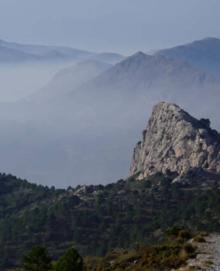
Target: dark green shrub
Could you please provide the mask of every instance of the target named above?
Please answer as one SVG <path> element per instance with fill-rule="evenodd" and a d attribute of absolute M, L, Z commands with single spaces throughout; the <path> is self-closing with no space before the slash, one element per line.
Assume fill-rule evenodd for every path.
<path fill-rule="evenodd" d="M 83 269 L 83 260 L 82 258 L 74 248 L 69 248 L 64 255 L 56 262 L 54 267 L 55 271 L 82 271 Z"/>
<path fill-rule="evenodd" d="M 46 248 L 42 247 L 34 247 L 24 258 L 23 266 L 25 271 L 47 271 L 51 270 L 51 259 L 47 252 Z"/>

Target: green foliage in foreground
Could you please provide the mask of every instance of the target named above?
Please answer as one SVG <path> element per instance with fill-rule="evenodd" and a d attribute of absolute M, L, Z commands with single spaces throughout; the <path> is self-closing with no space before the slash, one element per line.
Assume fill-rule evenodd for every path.
<path fill-rule="evenodd" d="M 156 270 L 164 270 L 162 271 L 170 270 L 174 268 L 178 268 L 185 265 L 188 259 L 196 256 L 196 247 L 189 242 L 191 238 L 195 238 L 201 235 L 194 235 L 189 231 L 176 228 L 168 232 L 164 241 L 157 245 L 139 246 L 130 250 L 120 249 L 109 252 L 105 257 L 86 257 L 83 262 L 82 258 L 74 248 L 68 249 L 63 256 L 62 256 L 51 266 L 50 257 L 48 259 L 46 250 L 41 248 L 33 248 L 28 254 L 28 266 L 26 265 L 27 257 L 24 262 L 24 271 L 127 271 Z"/>
<path fill-rule="evenodd" d="M 66 252 L 54 265 L 54 270 L 57 271 L 82 271 L 83 269 L 83 260 L 82 258 L 74 248 L 71 248 L 66 251 Z"/>
<path fill-rule="evenodd" d="M 187 261 L 191 258 L 195 258 L 198 252 L 197 248 L 198 242 L 205 242 L 206 233 L 198 232 L 194 232 L 184 229 L 177 227 L 173 227 L 166 232 L 164 240 L 156 245 L 150 245 L 138 246 L 135 248 L 129 250 L 125 249 L 120 249 L 110 252 L 104 257 L 86 257 L 84 261 L 84 271 L 165 271 L 176 270 L 181 267 L 185 267 L 187 265 Z"/>
<path fill-rule="evenodd" d="M 195 230 L 220 231 L 220 190 L 217 184 L 207 186 L 202 184 L 171 184 L 172 177 L 158 174 L 145 181 L 139 182 L 131 178 L 125 181 L 121 180 L 116 183 L 105 186 L 94 186 L 71 188 L 67 190 L 58 190 L 36 185 L 17 179 L 10 175 L 0 175 L 0 258 L 1 271 L 5 267 L 19 266 L 23 255 L 33 247 L 39 245 L 46 246 L 52 255 L 57 259 L 73 244 L 81 255 L 102 256 L 116 248 L 131 249 L 137 245 L 151 244 L 162 239 L 162 233 L 170 227 L 177 225 Z"/>
<path fill-rule="evenodd" d="M 43 247 L 34 247 L 24 258 L 24 271 L 46 271 L 51 270 L 52 266 L 51 263 L 51 259 L 48 254 L 47 250 Z"/>
<path fill-rule="evenodd" d="M 125 270 L 126 271 L 157 270 L 161 270 L 165 271 L 185 265 L 186 262 L 189 258 L 194 257 L 195 249 L 189 244 L 183 244 L 172 242 L 170 243 L 156 246 L 152 246 L 142 247 L 136 250 L 132 250 L 128 251 L 124 250 L 122 251 L 109 253 L 106 257 L 100 259 L 88 258 L 86 264 L 86 271 L 121 271 Z"/>
<path fill-rule="evenodd" d="M 48 252 L 46 248 L 42 247 L 34 247 L 24 256 L 23 267 L 22 266 L 20 270 L 25 271 L 82 271 L 83 269 L 83 260 L 82 258 L 74 248 L 71 248 L 66 251 L 64 255 L 59 258 L 56 262 L 52 263 L 52 259 L 48 254 Z"/>

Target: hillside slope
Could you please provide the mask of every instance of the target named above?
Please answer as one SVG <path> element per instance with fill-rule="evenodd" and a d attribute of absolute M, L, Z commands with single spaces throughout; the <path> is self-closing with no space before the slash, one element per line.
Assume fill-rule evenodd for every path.
<path fill-rule="evenodd" d="M 46 103 L 61 99 L 74 89 L 80 87 L 84 83 L 91 80 L 99 75 L 103 72 L 110 68 L 112 65 L 107 63 L 94 60 L 85 60 L 87 61 L 80 62 L 76 64 L 65 68 L 57 72 L 47 85 L 40 90 L 38 90 L 32 95 L 27 100 L 39 103 Z"/>
<path fill-rule="evenodd" d="M 191 64 L 191 65 L 214 75 L 220 78 L 220 39 L 214 38 L 206 38 L 206 39 L 195 41 L 191 43 L 159 51 L 157 54 L 165 56 L 174 59 L 186 61 Z"/>
<path fill-rule="evenodd" d="M 137 180 L 135 176 L 105 186 L 101 185 L 81 186 L 64 190 L 39 186 L 17 179 L 13 176 L 4 174 L 0 176 L 0 200 L 1 204 L 0 213 L 0 239 L 1 267 L 18 266 L 25 251 L 36 245 L 45 245 L 56 259 L 64 250 L 73 244 L 79 250 L 82 255 L 104 255 L 108 251 L 115 248 L 130 248 L 138 244 L 145 244 L 159 240 L 163 231 L 174 226 L 186 226 L 194 230 L 220 231 L 219 221 L 220 213 L 219 205 L 220 199 L 220 178 L 218 174 L 206 174 L 207 167 L 201 163 L 198 171 L 198 164 L 183 175 L 181 171 L 181 182 L 174 182 L 178 176 L 178 172 L 167 171 L 163 173 L 156 171 L 142 181 Z M 195 124 L 203 125 L 183 111 L 179 116 L 181 124 L 187 117 Z M 210 141 L 210 146 L 215 149 L 215 141 Z M 167 118 L 164 126 L 170 126 Z M 152 156 L 158 151 L 154 148 Z M 193 127 L 195 134 L 198 127 Z M 153 138 L 157 139 L 156 133 Z M 216 164 L 218 166 L 219 158 Z"/>
<path fill-rule="evenodd" d="M 219 115 L 219 104 L 220 100 L 219 83 L 210 76 L 181 61 L 175 61 L 159 56 L 149 56 L 142 53 L 138 53 L 111 67 L 95 77 L 85 82 L 86 78 L 89 74 L 86 70 L 87 65 L 81 66 L 74 69 L 58 78 L 49 86 L 40 91 L 40 99 L 37 98 L 38 94 L 30 101 L 24 101 L 14 104 L 2 105 L 0 114 L 2 129 L 0 133 L 2 140 L 0 144 L 0 162 L 3 169 L 28 179 L 38 180 L 43 184 L 52 184 L 61 185 L 59 179 L 63 179 L 62 186 L 74 185 L 78 183 L 90 184 L 95 183 L 106 183 L 125 176 L 130 163 L 129 155 L 138 135 L 151 111 L 154 104 L 162 100 L 174 102 L 193 113 L 197 117 L 211 117 L 214 127 L 220 128 Z M 84 69 L 86 76 L 81 77 Z M 82 84 L 78 86 L 79 80 Z"/>

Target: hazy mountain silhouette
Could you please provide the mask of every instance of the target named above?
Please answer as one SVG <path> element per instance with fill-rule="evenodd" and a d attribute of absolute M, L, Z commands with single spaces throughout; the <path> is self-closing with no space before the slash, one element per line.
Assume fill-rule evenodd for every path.
<path fill-rule="evenodd" d="M 23 177 L 38 181 L 45 184 L 55 184 L 59 186 L 81 183 L 105 183 L 127 175 L 130 162 L 129 155 L 147 118 L 150 114 L 154 104 L 162 100 L 177 103 L 185 109 L 191 112 L 198 117 L 209 117 L 213 119 L 214 127 L 220 127 L 219 116 L 219 106 L 220 98 L 218 81 L 213 79 L 211 75 L 197 69 L 182 61 L 169 59 L 163 56 L 150 56 L 140 52 L 109 68 L 104 64 L 98 64 L 88 61 L 61 72 L 44 90 L 40 90 L 40 99 L 34 96 L 29 100 L 6 106 L 6 110 L 1 115 L 2 123 L 0 150 L 0 161 L 3 168 L 7 172 L 11 172 Z M 85 77 L 78 75 L 86 73 Z"/>
<path fill-rule="evenodd" d="M 220 39 L 214 38 L 206 38 L 201 40 L 195 41 L 191 43 L 175 47 L 169 49 L 165 49 L 158 52 L 157 54 L 166 56 L 170 58 L 175 59 L 183 60 L 188 62 L 194 66 L 207 72 L 212 73 L 217 76 L 220 77 Z"/>
<path fill-rule="evenodd" d="M 25 44 L 3 41 L 5 40 L 0 40 L 0 63 L 5 63 L 28 62 L 51 61 L 81 61 L 89 59 L 95 59 L 101 61 L 112 63 L 116 63 L 123 59 L 123 56 L 115 53 L 95 53 L 63 46 L 52 46 Z"/>
<path fill-rule="evenodd" d="M 28 100 L 32 100 L 40 102 L 46 102 L 62 98 L 74 89 L 78 87 L 84 83 L 94 78 L 111 67 L 113 65 L 95 60 L 87 60 L 70 66 L 59 71 L 55 75 L 46 86 L 39 91 L 39 90 L 28 98 Z"/>

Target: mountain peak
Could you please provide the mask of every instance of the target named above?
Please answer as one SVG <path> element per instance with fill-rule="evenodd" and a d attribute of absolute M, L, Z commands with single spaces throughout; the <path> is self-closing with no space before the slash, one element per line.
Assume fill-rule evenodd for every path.
<path fill-rule="evenodd" d="M 138 143 L 134 151 L 133 159 L 130 170 L 130 175 L 134 175 L 138 176 L 138 179 L 142 179 L 157 172 L 161 172 L 165 173 L 168 171 L 176 172 L 180 175 L 187 173 L 190 170 L 196 168 L 201 168 L 209 172 L 220 173 L 220 134 L 210 128 L 210 121 L 207 119 L 198 120 L 190 115 L 176 104 L 161 102 L 154 107 L 146 129 L 143 133 L 143 137 L 142 141 Z"/>
<path fill-rule="evenodd" d="M 135 64 L 146 63 L 144 62 L 148 61 L 153 58 L 153 57 L 144 53 L 140 51 L 126 58 L 121 62 L 120 61 L 119 65 L 126 65 L 133 64 L 137 65 Z"/>
<path fill-rule="evenodd" d="M 156 53 L 157 54 L 162 55 L 171 59 L 176 59 L 185 61 L 189 63 L 196 68 L 212 74 L 219 78 L 220 78 L 220 71 L 219 73 L 220 67 L 220 39 L 212 37 L 208 37 L 202 40 L 198 40 L 182 45 L 176 46 L 172 48 L 164 49 Z"/>
<path fill-rule="evenodd" d="M 141 51 L 136 52 L 134 55 L 133 53 L 133 57 L 144 57 L 148 56 L 148 55 Z"/>
<path fill-rule="evenodd" d="M 177 105 L 173 103 L 163 102 L 159 102 L 161 103 L 156 104 L 153 109 L 152 113 L 152 117 L 156 116 L 156 117 L 160 114 L 168 114 L 172 113 L 173 114 L 177 114 L 183 116 L 187 114 L 188 116 L 188 113 L 187 113 Z"/>

